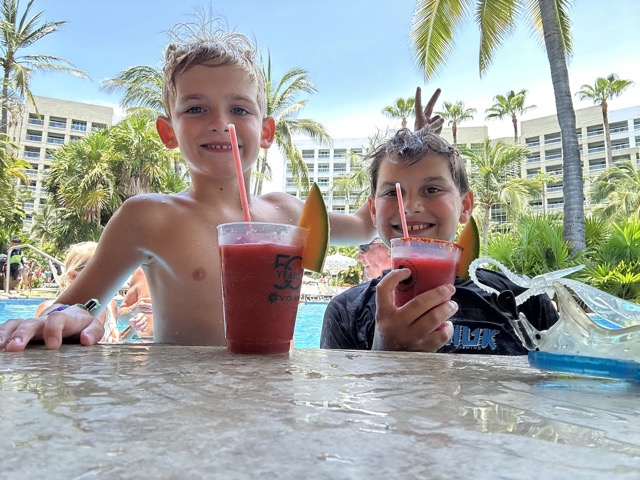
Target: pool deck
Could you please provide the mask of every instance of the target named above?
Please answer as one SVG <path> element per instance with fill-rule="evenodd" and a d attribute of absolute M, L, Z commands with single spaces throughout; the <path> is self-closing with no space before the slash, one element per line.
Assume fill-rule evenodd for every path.
<path fill-rule="evenodd" d="M 256 356 L 234 355 L 219 347 L 182 347 L 161 345 L 80 347 L 71 345 L 54 352 L 37 346 L 15 355 L 0 351 L 0 453 L 2 479 L 43 478 L 169 478 L 298 479 L 303 478 L 368 479 L 409 478 L 449 479 L 469 475 L 477 479 L 507 478 L 512 479 L 637 479 L 640 468 L 640 421 L 637 413 L 640 384 L 542 372 L 529 366 L 525 357 L 349 351 L 294 350 L 288 355 Z"/>

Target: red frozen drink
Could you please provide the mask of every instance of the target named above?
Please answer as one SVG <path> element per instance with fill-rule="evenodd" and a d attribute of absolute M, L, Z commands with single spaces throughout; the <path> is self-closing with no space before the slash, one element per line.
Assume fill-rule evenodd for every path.
<path fill-rule="evenodd" d="M 228 351 L 235 353 L 284 353 L 289 351 L 293 335 L 303 276 L 302 259 L 307 231 L 294 226 L 253 222 L 248 223 L 223 224 L 218 227 L 220 248 L 225 332 Z"/>
<path fill-rule="evenodd" d="M 444 284 L 454 284 L 462 247 L 454 243 L 427 238 L 410 238 L 408 239 L 391 239 L 391 245 L 392 265 L 394 269 L 407 268 L 411 269 L 411 277 L 400 283 L 394 292 L 394 305 L 398 307 L 402 306 L 419 294 Z"/>

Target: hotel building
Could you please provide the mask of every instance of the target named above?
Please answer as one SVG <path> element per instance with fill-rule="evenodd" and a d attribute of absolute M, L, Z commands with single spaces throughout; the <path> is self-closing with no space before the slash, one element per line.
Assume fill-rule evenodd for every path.
<path fill-rule="evenodd" d="M 539 211 L 561 211 L 564 205 L 562 178 L 562 153 L 560 131 L 556 116 L 553 115 L 520 122 L 520 143 L 528 147 L 529 153 L 521 168 L 522 177 L 533 178 L 541 171 L 556 176 L 558 180 L 545 186 L 544 200 L 533 201 L 532 206 Z M 362 153 L 366 151 L 368 143 L 367 138 L 334 138 L 333 147 L 321 146 L 311 141 L 298 141 L 297 145 L 309 169 L 310 180 L 318 182 L 329 210 L 350 213 L 359 207 L 353 203 L 356 193 L 350 199 L 331 191 L 334 179 L 352 173 L 347 151 Z M 580 150 L 584 168 L 585 194 L 589 191 L 590 181 L 606 167 L 606 157 L 602 114 L 599 105 L 576 110 L 576 123 Z M 640 164 L 640 106 L 609 111 L 613 163 L 628 159 L 638 168 Z M 488 135 L 488 128 L 484 127 L 458 127 L 457 137 L 458 143 L 472 146 L 481 144 Z M 297 189 L 291 170 L 286 167 L 282 188 L 285 192 L 296 195 Z M 441 135 L 452 143 L 451 128 L 445 128 Z M 503 141 L 513 144 L 513 137 L 505 137 Z M 499 221 L 501 213 L 497 211 L 493 213 Z"/>
<path fill-rule="evenodd" d="M 25 104 L 22 116 L 13 122 L 9 129 L 10 139 L 19 146 L 18 156 L 31 164 L 27 172 L 30 184 L 22 186 L 32 191 L 33 199 L 24 203 L 26 216 L 23 227 L 26 231 L 30 229 L 33 215 L 39 208 L 47 202 L 47 193 L 42 182 L 45 174 L 49 167 L 54 150 L 71 141 L 82 138 L 92 131 L 112 126 L 114 112 L 113 108 L 44 97 L 34 96 L 37 109 L 31 104 Z"/>

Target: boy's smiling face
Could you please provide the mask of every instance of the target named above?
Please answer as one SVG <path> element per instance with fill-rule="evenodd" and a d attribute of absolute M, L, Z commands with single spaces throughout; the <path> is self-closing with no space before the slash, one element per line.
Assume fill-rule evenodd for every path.
<path fill-rule="evenodd" d="M 473 192 L 460 193 L 453 180 L 446 157 L 436 153 L 431 153 L 409 167 L 401 161 L 390 161 L 388 157 L 383 160 L 379 169 L 375 196 L 369 199 L 369 206 L 372 219 L 377 228 L 379 237 L 389 246 L 391 238 L 403 238 L 403 233 L 395 185 L 400 182 L 409 234 L 413 237 L 425 237 L 449 241 L 453 241 L 459 223 L 465 223 L 471 214 L 473 207 Z"/>
<path fill-rule="evenodd" d="M 240 153 L 244 171 L 249 170 L 257 158 L 261 148 L 269 148 L 273 140 L 274 132 L 274 124 L 271 118 L 263 119 L 257 99 L 257 87 L 249 78 L 245 71 L 236 66 L 209 66 L 202 64 L 190 68 L 176 78 L 176 98 L 171 113 L 171 118 L 161 117 L 157 124 L 159 133 L 165 145 L 169 148 L 179 147 L 190 168 L 191 174 L 200 172 L 220 178 L 230 178 L 236 176 L 228 128 L 228 124 L 233 123 L 236 128 Z"/>

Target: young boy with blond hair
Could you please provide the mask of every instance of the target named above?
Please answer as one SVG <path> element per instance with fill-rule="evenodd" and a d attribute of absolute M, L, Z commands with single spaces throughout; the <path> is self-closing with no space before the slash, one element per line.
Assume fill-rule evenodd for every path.
<path fill-rule="evenodd" d="M 151 291 L 154 317 L 154 342 L 189 345 L 224 345 L 221 278 L 216 227 L 222 223 L 244 221 L 228 126 L 234 123 L 237 133 L 245 186 L 250 184 L 250 173 L 261 149 L 269 148 L 274 140 L 275 128 L 274 118 L 266 117 L 265 78 L 256 60 L 256 48 L 246 37 L 238 33 L 202 29 L 194 34 L 193 25 L 182 25 L 173 31 L 165 56 L 163 97 L 166 115 L 157 119 L 157 130 L 166 148 L 179 148 L 188 166 L 191 182 L 189 188 L 179 194 L 145 194 L 128 199 L 110 220 L 103 233 L 94 257 L 79 277 L 41 317 L 23 320 L 11 320 L 0 326 L 0 347 L 10 351 L 22 351 L 31 339 L 43 340 L 48 348 L 58 348 L 65 337 L 78 337 L 83 345 L 95 344 L 102 336 L 102 325 L 84 310 L 73 306 L 60 311 L 58 307 L 80 303 L 96 297 L 105 306 L 137 266 L 142 265 Z M 304 203 L 289 194 L 275 193 L 256 196 L 247 193 L 252 221 L 297 224 Z M 330 214 L 332 241 L 341 244 L 358 244 L 371 239 L 376 232 L 364 207 L 353 215 Z"/>

